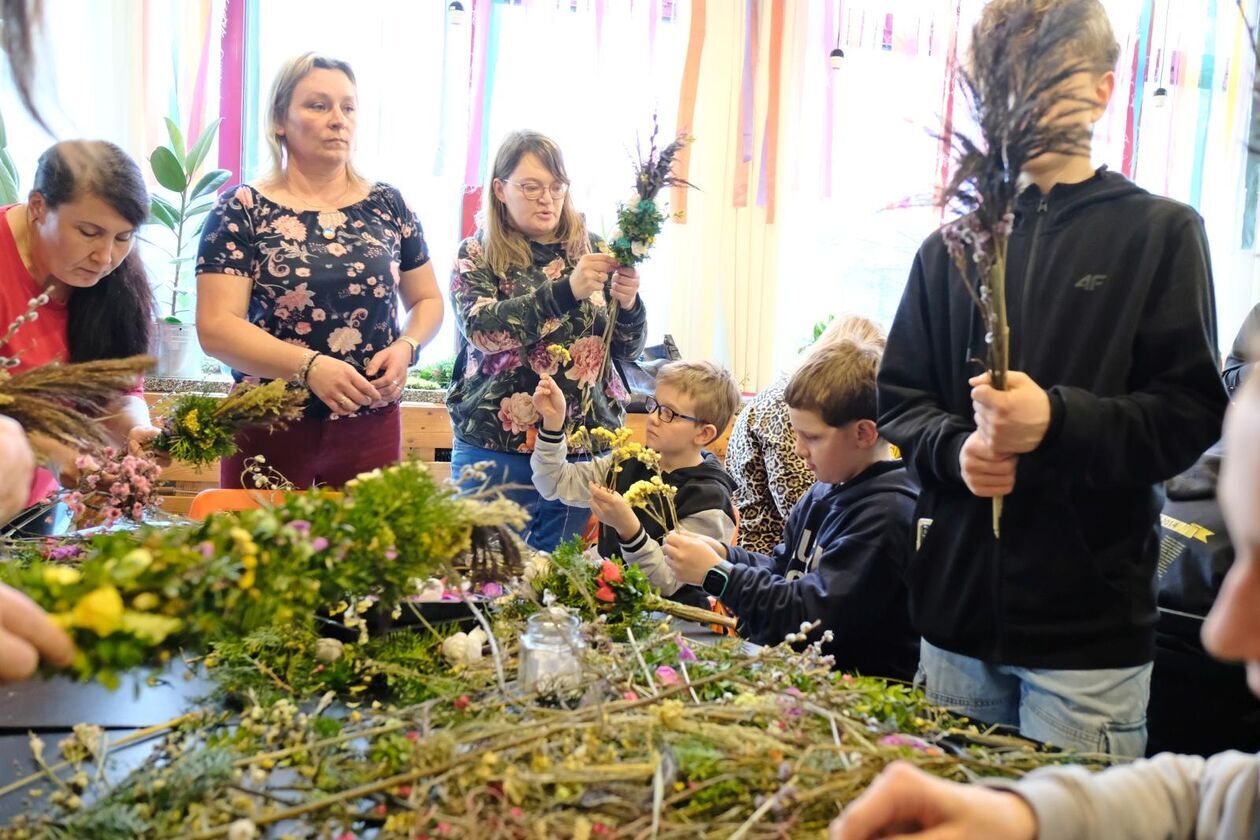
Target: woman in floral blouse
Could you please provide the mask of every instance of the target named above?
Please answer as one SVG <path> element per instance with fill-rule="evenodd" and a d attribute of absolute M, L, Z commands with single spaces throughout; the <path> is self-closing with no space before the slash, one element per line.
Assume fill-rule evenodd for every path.
<path fill-rule="evenodd" d="M 533 512 L 529 544 L 545 550 L 584 528 L 590 512 L 543 500 L 532 487 L 529 463 L 538 420 L 531 398 L 541 373 L 554 374 L 564 391 L 573 426 L 616 428 L 624 424 L 625 388 L 612 364 L 602 380 L 603 337 L 607 323 L 606 293 L 619 303 L 610 350 L 614 359 L 633 360 L 642 353 L 646 335 L 646 313 L 638 294 L 638 273 L 599 251 L 601 240 L 587 231 L 568 194 L 569 181 L 559 147 L 534 131 L 509 134 L 498 151 L 485 195 L 482 228 L 461 244 L 451 282 L 451 296 L 459 326 L 455 375 L 447 400 L 454 432 L 453 472 L 481 461 L 493 462 L 489 483 L 517 485 L 509 494 Z"/>
<path fill-rule="evenodd" d="M 298 378 L 313 394 L 303 419 L 281 433 L 247 432 L 237 441 L 241 453 L 221 463 L 221 485 L 241 487 L 244 460 L 257 455 L 296 486 L 340 485 L 361 472 L 392 463 L 401 456 L 400 398 L 408 369 L 441 324 L 443 305 L 419 222 L 395 187 L 363 180 L 350 164 L 357 116 L 354 72 L 346 63 L 308 53 L 286 64 L 273 87 L 269 127 L 275 172 L 257 186 L 243 185 L 223 195 L 205 225 L 198 257 L 198 334 L 204 349 L 233 367 L 233 378 Z M 406 309 L 405 327 L 399 329 L 398 297 Z"/>

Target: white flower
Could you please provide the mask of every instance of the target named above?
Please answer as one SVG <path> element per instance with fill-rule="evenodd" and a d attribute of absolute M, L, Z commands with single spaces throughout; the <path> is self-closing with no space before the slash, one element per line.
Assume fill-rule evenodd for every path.
<path fill-rule="evenodd" d="M 316 647 L 316 658 L 323 662 L 330 663 L 337 661 L 344 655 L 344 645 L 339 639 L 325 637 L 318 639 Z"/>
<path fill-rule="evenodd" d="M 631 244 L 631 251 L 633 255 L 640 258 L 646 256 L 648 249 L 647 243 L 635 239 Z"/>
<path fill-rule="evenodd" d="M 252 820 L 244 818 L 237 820 L 230 824 L 227 834 L 228 840 L 255 840 L 259 835 L 258 828 Z"/>
<path fill-rule="evenodd" d="M 417 594 L 414 598 L 415 601 L 422 602 L 436 602 L 441 601 L 446 588 L 440 579 L 431 577 L 426 580 L 414 579 Z"/>
<path fill-rule="evenodd" d="M 547 577 L 551 570 L 551 561 L 549 555 L 543 552 L 532 553 L 525 562 L 521 580 L 527 590 L 526 594 L 532 599 L 537 600 L 539 592 L 536 584 Z"/>
<path fill-rule="evenodd" d="M 488 640 L 487 634 L 479 627 L 468 633 L 460 632 L 454 634 L 443 641 L 441 648 L 444 657 L 453 665 L 471 665 L 482 659 L 482 647 Z"/>

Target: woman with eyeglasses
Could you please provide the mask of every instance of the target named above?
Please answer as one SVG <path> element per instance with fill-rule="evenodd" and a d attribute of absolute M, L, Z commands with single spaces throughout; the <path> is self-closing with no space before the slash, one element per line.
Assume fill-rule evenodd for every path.
<path fill-rule="evenodd" d="M 535 548 L 550 550 L 566 537 L 583 531 L 590 511 L 543 500 L 532 485 L 529 462 L 539 418 L 531 400 L 541 374 L 555 375 L 569 407 L 568 431 L 577 426 L 615 428 L 624 424 L 625 389 L 614 366 L 602 371 L 607 294 L 618 303 L 611 347 L 613 359 L 633 360 L 642 353 L 646 335 L 646 312 L 638 294 L 638 272 L 599 252 L 601 240 L 587 230 L 569 195 L 569 180 L 560 149 L 553 141 L 534 131 L 512 132 L 499 147 L 485 192 L 478 230 L 461 244 L 451 280 L 451 297 L 458 324 L 456 365 L 447 401 L 454 433 L 453 475 L 478 462 L 492 462 L 485 479 L 492 485 L 511 485 L 508 495 L 528 508 L 533 516 L 528 541 Z"/>

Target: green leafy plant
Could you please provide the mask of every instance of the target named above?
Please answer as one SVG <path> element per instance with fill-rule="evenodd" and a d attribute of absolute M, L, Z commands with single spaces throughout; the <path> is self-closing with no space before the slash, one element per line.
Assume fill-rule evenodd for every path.
<path fill-rule="evenodd" d="M 2 116 L 0 116 L 0 203 L 7 205 L 16 203 L 20 200 L 18 174 L 14 163 L 7 150 L 7 134 Z"/>
<path fill-rule="evenodd" d="M 419 366 L 409 373 L 407 383 L 408 387 L 434 389 L 445 388 L 449 386 L 452 381 L 455 361 L 454 356 L 432 364 Z"/>
<path fill-rule="evenodd" d="M 835 314 L 829 314 L 825 320 L 820 320 L 815 323 L 812 328 L 812 337 L 809 342 L 798 348 L 798 352 L 804 352 L 817 342 L 818 340 L 835 319 Z"/>
<path fill-rule="evenodd" d="M 197 177 L 208 154 L 221 120 L 211 122 L 187 150 L 182 133 L 174 121 L 166 117 L 169 145 L 160 145 L 154 149 L 149 158 L 153 174 L 159 185 L 175 194 L 173 200 L 155 194 L 151 198 L 151 222 L 163 225 L 174 233 L 174 251 L 163 249 L 170 257 L 174 270 L 170 280 L 159 281 L 159 285 L 171 295 L 162 302 L 170 305 L 165 321 L 171 323 L 181 323 L 179 316 L 192 310 L 191 292 L 181 287 L 181 275 L 184 264 L 192 260 L 195 255 L 185 253 L 187 246 L 198 241 L 206 215 L 215 203 L 215 191 L 233 175 L 229 170 L 212 169 Z"/>

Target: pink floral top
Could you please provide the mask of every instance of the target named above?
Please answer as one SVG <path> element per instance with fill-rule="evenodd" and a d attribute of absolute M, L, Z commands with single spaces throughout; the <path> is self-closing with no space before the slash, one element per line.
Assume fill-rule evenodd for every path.
<path fill-rule="evenodd" d="M 276 203 L 248 184 L 225 192 L 207 218 L 197 258 L 196 274 L 222 274 L 249 277 L 253 281 L 247 320 L 284 341 L 346 361 L 362 372 L 373 355 L 399 338 L 398 286 L 401 273 L 420 267 L 430 259 L 421 225 L 396 188 L 377 182 L 364 200 L 336 211 L 298 211 Z M 331 412 L 314 396 L 306 407 L 308 416 L 327 417 Z M 245 374 L 233 370 L 233 378 L 239 382 Z"/>
<path fill-rule="evenodd" d="M 534 264 L 524 269 L 511 268 L 503 278 L 495 275 L 486 263 L 479 233 L 461 243 L 451 280 L 451 297 L 458 324 L 456 364 L 447 403 L 455 436 L 464 443 L 492 450 L 523 453 L 532 451 L 538 415 L 531 401 L 541 373 L 553 375 L 564 392 L 569 415 L 577 423 L 585 385 L 590 387 L 590 411 L 580 420 L 590 427 L 617 428 L 625 422 L 626 389 L 615 367 L 611 365 L 603 382 L 597 382 L 603 360 L 603 335 L 607 321 L 605 292 L 596 292 L 588 301 L 576 301 L 567 280 L 581 254 L 567 255 L 562 244 L 531 243 Z M 642 353 L 646 337 L 646 312 L 640 298 L 630 310 L 618 309 L 611 347 L 613 359 L 634 360 Z M 601 240 L 592 235 L 590 247 L 595 249 Z"/>

